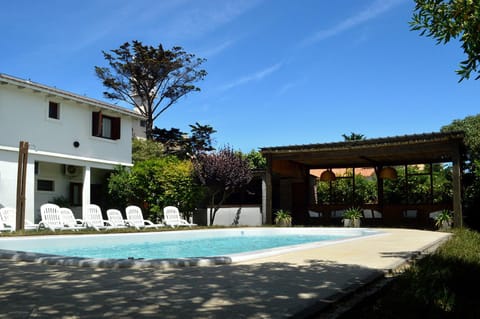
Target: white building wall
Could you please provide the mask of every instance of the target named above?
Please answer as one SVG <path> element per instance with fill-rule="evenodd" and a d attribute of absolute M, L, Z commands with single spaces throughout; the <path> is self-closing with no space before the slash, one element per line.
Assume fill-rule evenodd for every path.
<path fill-rule="evenodd" d="M 26 218 L 32 221 L 38 221 L 40 217 L 40 205 L 60 196 L 68 197 L 70 182 L 83 182 L 83 172 L 87 166 L 93 169 L 92 182 L 100 183 L 101 170 L 112 170 L 118 165 L 129 165 L 131 161 L 132 130 L 140 124 L 140 118 L 80 99 L 66 92 L 57 95 L 55 89 L 49 90 L 43 86 L 38 89 L 34 86 L 9 84 L 0 78 L 0 207 L 16 207 L 16 194 L 19 141 L 29 142 L 26 195 Z M 120 139 L 114 140 L 92 136 L 92 112 L 102 111 L 103 115 L 121 119 Z M 39 178 L 54 180 L 55 191 L 36 191 L 36 183 Z M 60 120 L 48 118 L 49 101 L 58 103 L 60 107 Z M 74 165 L 79 167 L 82 174 L 68 177 L 65 173 L 65 165 Z M 35 163 L 39 164 L 38 176 L 35 172 Z M 81 214 L 81 206 L 73 211 Z M 79 142 L 76 148 L 74 142 Z"/>
<path fill-rule="evenodd" d="M 17 189 L 18 159 L 18 152 L 0 152 L 0 207 L 16 207 Z M 34 161 L 29 160 L 27 164 L 26 189 L 26 195 L 25 193 L 26 201 L 25 203 L 26 219 L 34 222 L 34 195 L 35 191 L 34 186 Z"/>
<path fill-rule="evenodd" d="M 20 141 L 28 141 L 31 149 L 77 156 L 96 158 L 125 163 L 131 163 L 131 147 L 132 125 L 133 121 L 139 122 L 141 120 L 117 113 L 102 110 L 103 114 L 115 117 L 121 117 L 121 134 L 119 140 L 111 140 L 92 136 L 92 112 L 101 110 L 99 108 L 69 100 L 48 96 L 44 93 L 36 93 L 28 89 L 20 89 L 7 85 L 0 85 L 0 117 L 1 121 L 0 130 L 0 145 L 4 146 L 17 147 Z M 49 101 L 60 103 L 60 119 L 58 120 L 48 118 L 48 109 Z M 72 145 L 76 141 L 80 143 L 79 148 Z"/>

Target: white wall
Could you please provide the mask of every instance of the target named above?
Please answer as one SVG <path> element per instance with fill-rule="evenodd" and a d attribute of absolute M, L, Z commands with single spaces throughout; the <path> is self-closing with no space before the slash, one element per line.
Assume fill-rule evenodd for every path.
<path fill-rule="evenodd" d="M 16 207 L 17 176 L 18 172 L 18 152 L 4 152 L 0 151 L 0 207 Z M 34 222 L 34 187 L 33 183 L 34 175 L 34 162 L 29 160 L 27 164 L 26 187 L 26 198 L 25 209 L 26 219 Z"/>
<path fill-rule="evenodd" d="M 214 222 L 214 225 L 229 226 L 261 226 L 263 218 L 260 205 L 257 206 L 253 205 L 242 207 L 221 207 L 216 214 Z M 194 222 L 200 225 L 208 225 L 210 221 L 209 215 L 210 213 L 210 209 L 200 209 L 194 213 Z"/>
<path fill-rule="evenodd" d="M 30 148 L 35 150 L 79 156 L 127 163 L 131 163 L 131 148 L 132 122 L 140 120 L 126 115 L 102 110 L 103 114 L 121 118 L 121 138 L 117 140 L 104 139 L 92 136 L 92 112 L 101 110 L 92 106 L 51 96 L 47 97 L 45 93 L 35 93 L 28 88 L 20 89 L 7 85 L 0 85 L 0 145 L 4 146 L 17 147 L 20 141 L 26 141 L 30 143 Z M 60 103 L 60 120 L 48 119 L 48 107 L 49 101 Z M 73 144 L 76 140 L 81 144 L 76 149 Z"/>

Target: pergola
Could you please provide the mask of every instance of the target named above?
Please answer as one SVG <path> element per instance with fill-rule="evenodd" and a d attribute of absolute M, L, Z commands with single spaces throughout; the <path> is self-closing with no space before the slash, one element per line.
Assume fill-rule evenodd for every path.
<path fill-rule="evenodd" d="M 272 223 L 272 210 L 273 198 L 279 198 L 280 187 L 274 187 L 272 181 L 280 179 L 289 181 L 296 186 L 290 192 L 286 192 L 290 197 L 287 202 L 298 211 L 293 212 L 293 217 L 306 214 L 311 197 L 310 187 L 311 183 L 310 169 L 355 168 L 373 167 L 377 171 L 386 166 L 392 166 L 418 164 L 451 163 L 453 175 L 452 177 L 454 225 L 460 228 L 462 223 L 461 186 L 461 151 L 463 146 L 464 132 L 442 132 L 410 135 L 331 143 L 272 147 L 261 148 L 261 152 L 267 161 L 266 178 L 266 223 Z M 380 178 L 378 184 L 384 184 Z M 282 198 L 283 203 L 287 200 Z"/>

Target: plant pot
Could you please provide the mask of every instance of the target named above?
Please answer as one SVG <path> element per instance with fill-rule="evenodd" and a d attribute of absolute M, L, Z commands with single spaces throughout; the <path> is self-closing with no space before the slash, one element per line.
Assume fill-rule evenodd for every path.
<path fill-rule="evenodd" d="M 275 223 L 279 226 L 284 227 L 291 227 L 291 221 L 287 220 L 280 220 Z"/>
<path fill-rule="evenodd" d="M 443 231 L 447 231 L 451 229 L 451 225 L 452 223 L 448 221 L 442 221 L 440 225 L 439 230 Z"/>
<path fill-rule="evenodd" d="M 360 227 L 361 223 L 360 219 L 343 219 L 344 228 L 345 227 L 353 227 L 358 228 Z"/>
<path fill-rule="evenodd" d="M 361 220 L 359 219 L 354 219 L 352 220 L 353 226 L 353 227 L 358 228 L 361 226 Z"/>

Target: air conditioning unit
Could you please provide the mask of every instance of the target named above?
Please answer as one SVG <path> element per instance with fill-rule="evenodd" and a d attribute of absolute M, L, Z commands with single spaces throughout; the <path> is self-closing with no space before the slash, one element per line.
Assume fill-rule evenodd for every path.
<path fill-rule="evenodd" d="M 73 176 L 78 176 L 80 173 L 81 168 L 77 166 L 71 165 L 65 165 L 65 171 L 64 171 L 66 176 L 75 177 Z"/>

